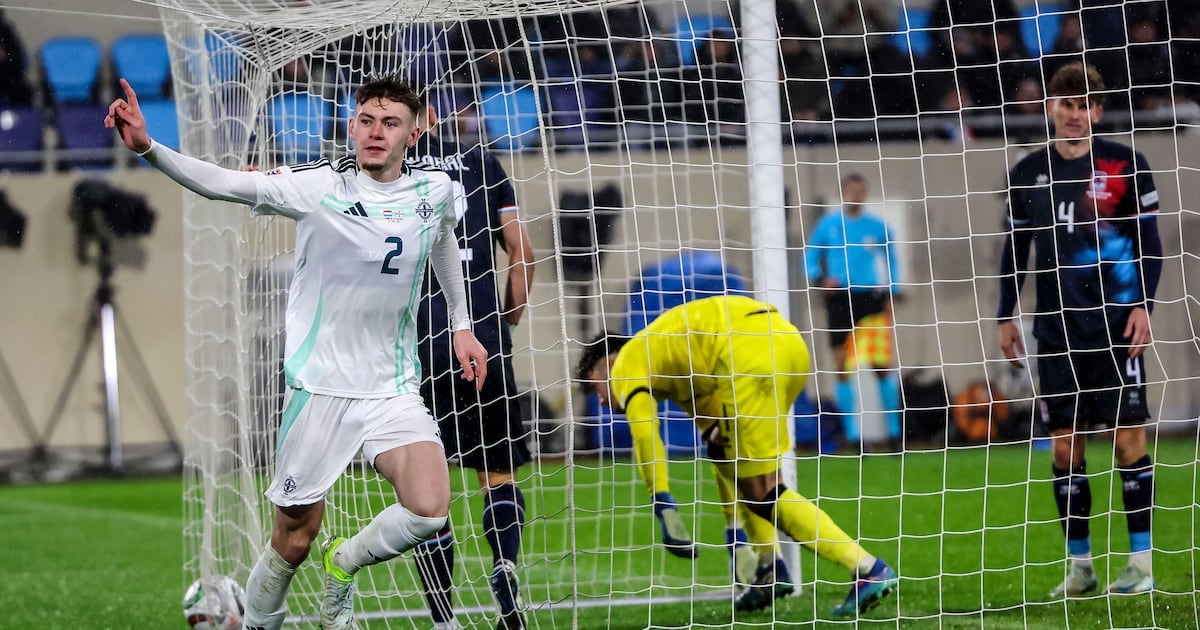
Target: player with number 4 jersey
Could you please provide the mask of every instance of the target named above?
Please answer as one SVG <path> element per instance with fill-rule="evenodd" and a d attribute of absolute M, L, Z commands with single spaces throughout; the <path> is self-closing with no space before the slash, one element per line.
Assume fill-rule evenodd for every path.
<path fill-rule="evenodd" d="M 1130 541 L 1129 565 L 1107 592 L 1129 594 L 1152 590 L 1150 527 L 1154 480 L 1152 460 L 1147 452 L 1145 424 L 1149 417 L 1143 353 L 1151 341 L 1150 315 L 1162 265 L 1162 247 L 1157 226 L 1158 197 L 1146 158 L 1128 146 L 1093 137 L 1092 128 L 1103 115 L 1104 84 L 1094 67 L 1074 62 L 1056 71 L 1049 84 L 1047 110 L 1055 126 L 1052 141 L 1018 162 L 1009 175 L 1009 227 L 1001 260 L 998 318 L 1000 347 L 1008 360 L 1020 366 L 1026 351 L 1013 315 L 1033 247 L 1037 296 L 1033 335 L 1038 340 L 1037 360 L 1043 418 L 1053 439 L 1053 487 L 1071 561 L 1066 566 L 1061 584 L 1050 592 L 1052 598 L 1080 596 L 1096 590 L 1098 584 L 1092 563 L 1088 520 L 1092 501 L 1085 459 L 1085 431 L 1116 430 L 1113 442 L 1122 488 Z"/>

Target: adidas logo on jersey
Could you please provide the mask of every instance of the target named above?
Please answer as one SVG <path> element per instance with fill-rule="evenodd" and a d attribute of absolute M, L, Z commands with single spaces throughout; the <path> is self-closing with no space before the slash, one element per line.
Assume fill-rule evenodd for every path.
<path fill-rule="evenodd" d="M 368 216 L 363 205 L 359 202 L 355 202 L 355 204 L 343 211 L 343 213 L 351 216 L 366 217 Z"/>

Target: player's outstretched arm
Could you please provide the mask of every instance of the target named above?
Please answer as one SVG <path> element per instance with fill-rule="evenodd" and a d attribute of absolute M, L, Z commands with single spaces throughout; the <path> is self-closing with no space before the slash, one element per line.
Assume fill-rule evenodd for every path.
<path fill-rule="evenodd" d="M 256 181 L 260 174 L 233 170 L 180 154 L 153 141 L 148 134 L 145 119 L 140 110 L 136 93 L 125 79 L 121 79 L 121 85 L 126 95 L 113 101 L 104 120 L 105 127 L 116 130 L 126 147 L 140 155 L 161 171 L 183 186 L 209 199 L 229 201 L 251 205 L 258 203 L 258 187 Z"/>

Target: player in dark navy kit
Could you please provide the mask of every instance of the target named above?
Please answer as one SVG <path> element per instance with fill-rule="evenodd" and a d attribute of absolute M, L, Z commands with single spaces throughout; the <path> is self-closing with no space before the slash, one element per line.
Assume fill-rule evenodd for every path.
<path fill-rule="evenodd" d="M 1092 127 L 1103 114 L 1103 81 L 1096 69 L 1076 62 L 1059 69 L 1049 81 L 1047 111 L 1054 124 L 1053 141 L 1019 161 L 1009 175 L 1009 228 L 1001 261 L 999 337 L 1004 356 L 1018 366 L 1025 349 L 1013 315 L 1023 277 L 1035 273 L 1037 302 L 1034 320 L 1042 414 L 1052 437 L 1054 490 L 1071 560 L 1065 580 L 1051 592 L 1051 597 L 1078 596 L 1094 591 L 1098 584 L 1092 565 L 1088 522 L 1092 502 L 1085 461 L 1085 436 L 1075 433 L 1114 430 L 1115 458 L 1121 478 L 1131 549 L 1128 566 L 1106 593 L 1137 593 L 1152 590 L 1150 525 L 1153 499 L 1153 464 L 1147 452 L 1145 425 L 1149 418 L 1143 352 L 1151 342 L 1150 313 L 1162 266 L 1162 246 L 1157 227 L 1158 197 L 1146 158 L 1128 146 L 1092 137 Z M 1036 267 L 1027 269 L 1031 243 Z"/>
<path fill-rule="evenodd" d="M 468 147 L 436 135 L 436 113 L 428 106 L 419 122 L 426 131 L 407 159 L 410 166 L 445 171 L 454 182 L 459 220 L 456 231 L 460 242 L 469 307 L 476 336 L 489 352 L 488 368 L 493 371 L 481 391 L 458 384 L 445 322 L 448 315 L 445 297 L 432 274 L 426 277 L 426 299 L 422 301 L 419 316 L 420 360 L 425 370 L 420 392 L 439 425 L 448 456 L 458 458 L 461 464 L 476 470 L 480 487 L 485 490 L 482 520 L 485 536 L 493 552 L 494 567 L 490 582 L 499 610 L 498 628 L 524 628 L 524 620 L 515 572 L 525 520 L 525 502 L 513 473 L 530 459 L 513 370 L 511 329 L 521 320 L 533 278 L 534 256 L 528 234 L 519 220 L 514 189 L 499 161 L 478 146 Z M 436 628 L 457 628 L 451 596 L 454 555 L 450 522 L 438 534 L 416 549 L 416 559 Z M 497 243 L 508 253 L 509 265 L 502 301 L 494 263 Z"/>

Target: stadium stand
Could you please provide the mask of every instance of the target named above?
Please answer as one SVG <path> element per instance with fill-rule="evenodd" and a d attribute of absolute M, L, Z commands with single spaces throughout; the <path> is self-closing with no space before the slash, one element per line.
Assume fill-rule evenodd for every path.
<path fill-rule="evenodd" d="M 41 46 L 40 57 L 42 70 L 48 92 L 49 101 L 56 103 L 81 102 L 94 102 L 96 98 L 102 60 L 101 48 L 97 40 L 84 36 L 67 36 L 49 39 Z"/>
<path fill-rule="evenodd" d="M 0 109 L 0 170 L 12 172 L 36 171 L 42 169 L 42 160 L 38 153 L 43 147 L 43 117 L 39 108 L 25 106 Z"/>
<path fill-rule="evenodd" d="M 165 40 L 161 34 L 147 34 L 128 34 L 114 41 L 110 50 L 112 67 L 116 76 L 125 78 L 137 92 L 142 101 L 156 101 L 166 97 L 170 88 L 170 61 Z"/>

